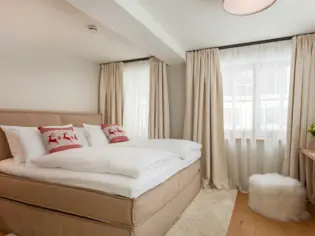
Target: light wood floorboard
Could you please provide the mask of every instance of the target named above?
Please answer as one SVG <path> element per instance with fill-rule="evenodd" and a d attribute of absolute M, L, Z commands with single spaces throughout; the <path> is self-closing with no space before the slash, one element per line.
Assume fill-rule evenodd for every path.
<path fill-rule="evenodd" d="M 306 221 L 294 222 L 281 222 L 273 220 L 268 219 L 254 212 L 248 208 L 248 195 L 246 194 L 239 193 L 236 201 L 227 236 L 315 236 L 315 206 L 309 204 L 309 211 L 312 215 L 312 219 Z"/>

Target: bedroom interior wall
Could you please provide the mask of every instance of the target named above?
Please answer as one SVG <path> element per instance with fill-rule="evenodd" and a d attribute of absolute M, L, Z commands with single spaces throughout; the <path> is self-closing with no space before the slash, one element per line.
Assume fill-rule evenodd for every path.
<path fill-rule="evenodd" d="M 186 63 L 181 64 L 169 65 L 167 70 L 169 90 L 170 114 L 170 132 L 171 138 L 182 139 L 183 137 L 184 113 L 185 115 L 185 99 L 186 101 L 185 95 L 186 87 L 185 89 L 186 83 Z"/>
<path fill-rule="evenodd" d="M 0 109 L 13 109 L 53 111 L 82 112 L 98 112 L 98 94 L 99 72 L 100 68 L 99 64 L 75 56 L 55 55 L 48 53 L 42 55 L 34 53 L 26 54 L 21 53 L 18 55 L 4 55 L 0 56 Z"/>

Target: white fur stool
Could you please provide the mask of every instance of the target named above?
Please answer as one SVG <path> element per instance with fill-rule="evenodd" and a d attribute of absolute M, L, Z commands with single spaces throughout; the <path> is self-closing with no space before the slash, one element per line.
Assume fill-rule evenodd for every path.
<path fill-rule="evenodd" d="M 305 189 L 302 184 L 298 181 L 292 178 L 283 176 L 278 174 L 273 173 L 271 174 L 256 174 L 251 176 L 249 180 L 249 207 L 253 210 L 261 214 L 266 217 L 278 220 L 285 221 L 305 219 L 309 218 L 310 214 L 306 210 L 306 193 Z"/>

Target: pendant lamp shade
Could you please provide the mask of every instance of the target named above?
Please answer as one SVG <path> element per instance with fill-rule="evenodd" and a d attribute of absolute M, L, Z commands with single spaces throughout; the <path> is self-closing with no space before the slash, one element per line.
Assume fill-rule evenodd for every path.
<path fill-rule="evenodd" d="M 239 16 L 245 15 L 249 15 L 257 13 L 262 11 L 268 8 L 273 5 L 276 1 L 277 0 L 223 0 L 223 7 L 225 11 L 231 14 L 236 15 L 241 15 Z"/>

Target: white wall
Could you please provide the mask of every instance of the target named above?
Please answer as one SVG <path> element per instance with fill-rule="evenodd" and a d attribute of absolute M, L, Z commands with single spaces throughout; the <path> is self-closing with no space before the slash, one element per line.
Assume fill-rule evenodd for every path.
<path fill-rule="evenodd" d="M 179 64 L 168 66 L 168 72 L 167 70 L 168 78 L 169 91 L 170 113 L 170 124 L 171 138 L 176 138 L 180 139 L 183 138 L 183 127 L 184 123 L 185 105 L 185 95 L 186 87 L 185 89 L 186 83 L 186 65 L 184 62 L 183 64 Z"/>
<path fill-rule="evenodd" d="M 99 65 L 86 60 L 68 56 L 47 54 L 43 55 L 38 55 L 26 54 L 21 52 L 20 55 L 14 55 L 4 56 L 0 54 L 0 109 L 15 109 L 38 110 L 63 111 L 84 112 L 97 112 L 98 104 L 98 91 Z"/>

